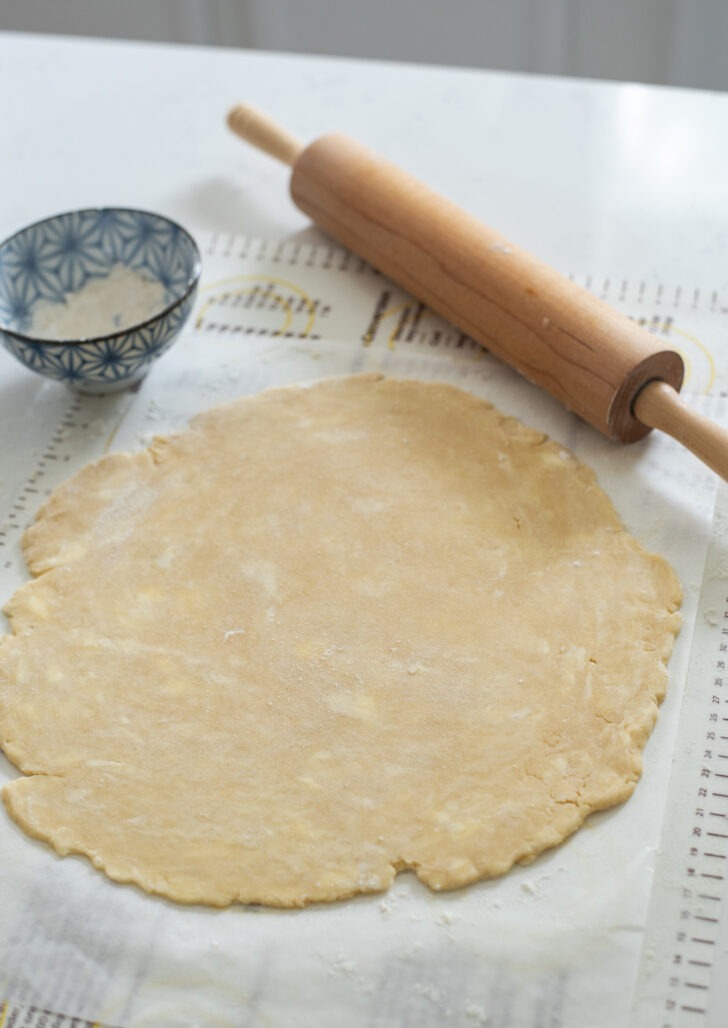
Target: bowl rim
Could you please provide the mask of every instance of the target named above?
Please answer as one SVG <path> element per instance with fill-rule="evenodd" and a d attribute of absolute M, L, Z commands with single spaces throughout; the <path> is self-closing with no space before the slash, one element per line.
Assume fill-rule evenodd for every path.
<path fill-rule="evenodd" d="M 104 205 L 72 209 L 56 213 L 27 224 L 0 242 L 0 250 L 17 237 L 32 229 L 49 222 L 76 214 L 112 212 L 116 212 L 146 215 L 164 222 L 179 231 L 190 243 L 194 260 L 193 266 L 182 293 L 156 313 L 145 319 L 134 323 L 122 329 L 97 335 L 64 339 L 42 338 L 24 333 L 9 327 L 0 319 L 0 333 L 7 335 L 21 342 L 42 346 L 63 347 L 97 343 L 125 336 L 149 326 L 171 312 L 188 299 L 199 283 L 202 270 L 202 259 L 199 247 L 191 233 L 176 220 L 158 212 L 146 209 L 126 206 L 108 206 Z"/>

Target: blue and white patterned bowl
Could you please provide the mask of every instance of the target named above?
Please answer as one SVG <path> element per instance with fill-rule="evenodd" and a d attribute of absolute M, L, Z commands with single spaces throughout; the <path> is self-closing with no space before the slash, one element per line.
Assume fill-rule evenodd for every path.
<path fill-rule="evenodd" d="M 85 393 L 108 393 L 123 390 L 144 378 L 151 364 L 172 345 L 192 310 L 201 271 L 200 253 L 193 239 L 181 226 L 155 213 L 123 208 L 94 208 L 60 214 L 26 227 L 0 245 L 0 339 L 7 350 L 31 370 Z M 40 316 L 53 322 L 54 304 L 62 315 L 93 292 L 96 300 L 95 327 L 76 306 L 76 322 L 71 331 L 36 327 Z M 137 285 L 154 293 L 155 306 L 140 313 Z M 107 301 L 104 290 L 112 280 L 117 283 Z M 113 309 L 103 310 L 104 303 L 113 304 Z"/>

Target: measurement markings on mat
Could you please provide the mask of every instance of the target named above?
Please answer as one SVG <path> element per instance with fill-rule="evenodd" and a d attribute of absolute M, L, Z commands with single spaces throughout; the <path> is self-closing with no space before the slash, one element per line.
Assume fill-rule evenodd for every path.
<path fill-rule="evenodd" d="M 91 1021 L 77 1017 L 58 1013 L 42 1008 L 34 1006 L 23 1006 L 0 1000 L 0 1028 L 111 1028 L 98 1021 Z"/>
<path fill-rule="evenodd" d="M 280 242 L 233 235 L 213 235 L 205 248 L 205 275 L 194 323 L 199 332 L 242 340 L 254 334 L 276 339 L 348 341 L 370 349 L 410 350 L 480 361 L 485 348 L 394 284 L 349 250 L 329 243 Z M 728 319 L 728 306 L 715 291 L 604 276 L 570 274 L 572 280 L 621 310 L 682 355 L 686 365 L 686 388 L 693 393 L 712 392 L 719 377 L 710 342 L 716 335 L 716 323 Z M 724 386 L 728 380 L 728 367 L 720 378 Z"/>
<path fill-rule="evenodd" d="M 6 512 L 0 510 L 0 516 L 5 515 L 0 525 L 0 571 L 19 571 L 18 544 L 23 533 L 35 516 L 40 506 L 56 487 L 68 478 L 85 463 L 98 457 L 104 452 L 105 441 L 112 437 L 135 399 L 134 394 L 128 393 L 108 401 L 101 398 L 74 395 L 61 415 L 55 426 L 39 424 L 35 429 L 37 436 L 28 441 L 29 465 L 30 475 L 19 486 Z"/>
<path fill-rule="evenodd" d="M 723 1028 L 728 995 L 728 954 L 724 938 L 728 930 L 724 907 L 728 867 L 728 540 L 719 538 L 728 514 L 727 492 L 721 489 L 692 645 L 685 696 L 682 704 L 678 739 L 670 781 L 661 845 L 658 851 L 632 1022 L 634 1028 L 650 1023 L 665 1028 Z M 655 1020 L 656 1010 L 661 1010 L 660 1020 Z"/>
<path fill-rule="evenodd" d="M 59 475 L 57 470 L 58 466 L 62 467 L 72 460 L 73 450 L 64 445 L 67 441 L 71 430 L 77 428 L 82 401 L 81 396 L 75 396 L 55 429 L 42 446 L 30 476 L 18 491 L 6 516 L 4 521 L 0 526 L 0 550 L 6 550 L 14 543 L 30 521 L 42 500 L 51 492 L 53 487 L 65 476 L 65 468 Z M 6 556 L 3 560 L 3 567 L 11 567 L 12 559 Z"/>

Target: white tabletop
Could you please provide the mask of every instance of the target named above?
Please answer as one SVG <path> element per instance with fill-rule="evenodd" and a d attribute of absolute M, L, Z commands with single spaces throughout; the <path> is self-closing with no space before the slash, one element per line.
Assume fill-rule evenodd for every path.
<path fill-rule="evenodd" d="M 487 72 L 214 49 L 66 40 L 6 34 L 0 37 L 0 94 L 3 98 L 0 236 L 55 211 L 99 204 L 126 204 L 158 209 L 196 228 L 284 238 L 308 224 L 286 197 L 287 170 L 240 144 L 223 126 L 226 110 L 239 99 L 256 103 L 306 141 L 330 130 L 346 131 L 414 173 L 511 238 L 563 270 L 631 275 L 723 288 L 728 282 L 728 96 L 705 92 Z"/>
<path fill-rule="evenodd" d="M 212 49 L 53 39 L 0 34 L 0 237 L 57 211 L 97 205 L 138 206 L 171 215 L 195 232 L 313 242 L 322 239 L 287 197 L 288 170 L 241 143 L 225 127 L 225 113 L 235 101 L 252 101 L 306 141 L 331 130 L 344 130 L 405 168 L 567 274 L 625 280 L 726 294 L 728 281 L 728 96 L 703 92 L 441 68 Z M 18 897 L 13 942 L 0 939 L 0 1026 L 3 1022 L 3 988 L 14 988 L 12 1000 L 125 1025 L 254 1024 L 257 1010 L 283 1010 L 275 1025 L 352 1025 L 350 1002 L 359 1002 L 360 1022 L 394 1027 L 419 1004 L 433 1023 L 527 1025 L 508 1018 L 519 1002 L 532 1003 L 534 1026 L 547 1006 L 554 1026 L 610 1025 L 599 981 L 630 1010 L 644 925 L 608 921 L 623 900 L 643 914 L 662 808 L 650 814 L 645 850 L 629 850 L 655 793 L 644 792 L 613 816 L 629 829 L 619 846 L 601 821 L 619 867 L 611 892 L 597 895 L 588 888 L 588 867 L 603 838 L 585 830 L 567 853 L 582 869 L 582 881 L 571 888 L 555 872 L 549 885 L 513 872 L 498 890 L 481 890 L 480 921 L 456 897 L 449 908 L 403 892 L 375 907 L 352 903 L 350 913 L 376 922 L 382 946 L 401 946 L 387 976 L 376 980 L 346 951 L 347 910 L 313 911 L 311 918 L 178 910 L 128 888 L 111 886 L 83 862 L 61 861 L 12 832 L 0 817 L 0 856 L 26 853 L 34 875 L 60 865 L 64 871 L 46 895 L 68 879 L 75 890 L 59 930 L 47 920 L 42 946 L 34 937 Z M 87 907 L 119 922 L 134 912 L 117 951 L 99 949 L 98 961 L 109 972 L 103 983 L 86 971 L 84 995 L 37 990 L 26 964 L 29 953 L 45 966 L 57 941 L 69 963 L 95 946 L 78 913 Z M 688 608 L 695 619 L 711 506 L 692 507 L 679 482 L 668 489 L 676 510 L 665 518 L 642 511 L 645 526 L 665 541 L 690 536 L 692 549 L 683 553 Z M 39 412 L 59 395 L 0 349 L 0 444 L 11 449 L 27 428 L 11 411 Z M 590 435 L 584 445 L 637 519 L 634 484 L 649 482 L 651 456 L 640 469 L 633 452 L 623 476 L 611 451 Z M 669 693 L 651 750 L 652 791 L 667 777 L 680 704 L 679 689 Z M 218 1021 L 167 1010 L 161 984 L 204 1012 L 208 994 L 234 997 L 235 1016 Z M 304 1017 L 286 1018 L 299 1008 L 285 961 L 299 938 L 302 976 L 296 983 L 311 1000 Z M 155 975 L 139 1007 L 127 982 L 143 981 L 149 932 L 165 942 L 155 952 Z M 154 398 L 169 397 L 163 376 L 151 377 L 139 402 L 139 426 L 154 420 Z M 425 933 L 441 936 L 433 961 L 444 960 L 445 978 L 415 958 Z M 499 934 L 524 956 L 507 965 L 482 956 Z M 390 989 L 386 1016 L 367 1020 L 374 980 Z M 0 524 L 23 472 L 19 464 L 0 485 Z M 569 947 L 571 925 L 590 945 L 573 942 L 569 960 L 552 954 L 551 930 Z M 463 956 L 475 999 L 457 997 Z M 12 874 L 0 865 L 0 896 L 14 898 Z M 682 636 L 676 674 L 688 664 L 690 631 Z M 515 925 L 505 920 L 504 892 L 517 900 Z M 332 989 L 337 999 L 324 1018 L 315 1002 Z M 475 985 L 488 979 L 492 1008 L 483 1006 Z M 531 895 L 542 910 L 536 931 L 525 902 Z M 617 946 L 596 937 L 595 923 L 607 923 Z M 306 925 L 315 923 L 322 939 L 310 952 Z M 394 995 L 409 982 L 413 1008 Z M 666 499 L 648 490 L 656 511 Z M 566 923 L 555 925 L 553 911 L 565 911 Z M 274 951 L 280 956 L 274 972 L 266 969 Z M 250 978 L 240 978 L 244 958 Z"/>

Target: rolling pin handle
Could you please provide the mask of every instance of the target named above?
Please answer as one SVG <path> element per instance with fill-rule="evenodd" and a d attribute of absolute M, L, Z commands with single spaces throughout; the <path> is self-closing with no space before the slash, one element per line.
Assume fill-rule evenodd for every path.
<path fill-rule="evenodd" d="M 252 105 L 241 103 L 234 106 L 229 112 L 227 118 L 228 127 L 236 134 L 257 148 L 288 165 L 293 166 L 304 148 L 303 143 L 296 137 Z"/>
<path fill-rule="evenodd" d="M 645 385 L 636 397 L 633 406 L 635 417 L 645 425 L 665 432 L 683 445 L 722 478 L 728 482 L 728 431 L 686 405 L 675 390 L 665 381 L 653 380 Z"/>

